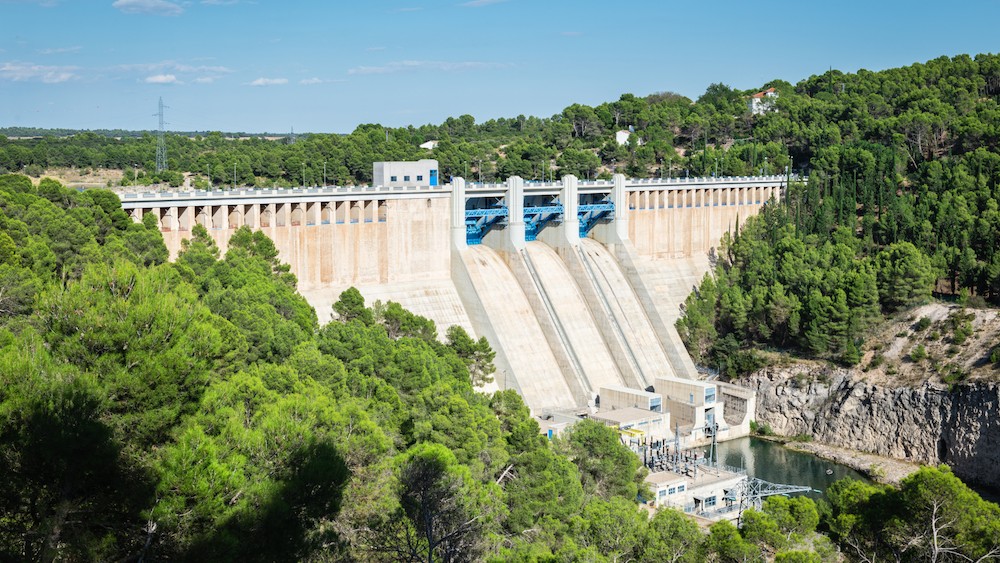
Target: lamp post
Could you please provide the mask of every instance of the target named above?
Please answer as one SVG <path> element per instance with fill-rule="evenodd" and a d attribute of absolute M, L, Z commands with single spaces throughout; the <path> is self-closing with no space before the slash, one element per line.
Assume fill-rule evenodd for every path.
<path fill-rule="evenodd" d="M 326 166 L 326 162 L 324 159 L 323 166 L 323 186 L 325 187 L 327 184 Z"/>
<path fill-rule="evenodd" d="M 305 163 L 303 163 L 302 168 L 302 186 L 304 189 L 306 184 L 305 171 Z"/>

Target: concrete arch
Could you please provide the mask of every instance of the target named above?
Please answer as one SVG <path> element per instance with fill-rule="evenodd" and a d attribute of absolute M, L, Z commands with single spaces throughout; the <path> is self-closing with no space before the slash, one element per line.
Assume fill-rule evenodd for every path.
<path fill-rule="evenodd" d="M 260 215 L 260 227 L 264 228 L 267 227 L 271 227 L 272 223 L 272 214 L 269 208 L 262 208 Z"/>
<path fill-rule="evenodd" d="M 202 226 L 207 229 L 212 229 L 212 224 L 210 214 L 207 212 L 205 207 L 199 207 L 195 219 L 195 223 Z"/>
<path fill-rule="evenodd" d="M 321 224 L 330 224 L 334 222 L 335 209 L 333 204 L 327 203 L 323 205 L 321 211 Z"/>
<path fill-rule="evenodd" d="M 361 222 L 362 218 L 362 214 L 363 210 L 359 202 L 355 201 L 350 203 L 350 223 L 357 223 Z"/>
<path fill-rule="evenodd" d="M 239 206 L 230 206 L 228 217 L 228 229 L 237 229 L 241 227 L 243 223 L 242 218 L 242 212 Z"/>
<path fill-rule="evenodd" d="M 220 230 L 228 228 L 227 221 L 226 212 L 228 208 L 227 206 L 214 206 L 210 208 L 211 210 L 211 216 L 212 228 Z"/>
<path fill-rule="evenodd" d="M 378 202 L 377 215 L 377 222 L 387 222 L 387 203 L 385 200 L 381 200 Z"/>
<path fill-rule="evenodd" d="M 305 224 L 305 212 L 301 205 L 296 204 L 292 204 L 290 215 L 290 226 L 300 226 Z"/>
<path fill-rule="evenodd" d="M 259 212 L 254 205 L 246 205 L 240 207 L 243 212 L 243 225 L 244 225 L 252 229 L 256 228 L 256 224 L 258 220 L 256 216 Z"/>
<path fill-rule="evenodd" d="M 285 227 L 288 223 L 288 204 L 284 203 L 279 203 L 275 205 L 274 224 L 273 226 L 278 227 Z"/>

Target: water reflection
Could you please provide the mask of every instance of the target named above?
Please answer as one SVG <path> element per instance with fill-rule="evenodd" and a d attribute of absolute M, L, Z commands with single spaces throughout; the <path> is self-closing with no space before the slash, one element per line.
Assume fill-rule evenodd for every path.
<path fill-rule="evenodd" d="M 827 487 L 835 481 L 848 477 L 856 479 L 868 480 L 864 475 L 846 466 L 819 458 L 811 454 L 793 451 L 775 443 L 755 438 L 743 438 L 718 444 L 718 458 L 720 462 L 730 466 L 746 468 L 748 476 L 758 478 L 774 483 L 807 486 L 820 491 L 825 491 Z M 821 496 L 813 493 L 814 497 Z"/>

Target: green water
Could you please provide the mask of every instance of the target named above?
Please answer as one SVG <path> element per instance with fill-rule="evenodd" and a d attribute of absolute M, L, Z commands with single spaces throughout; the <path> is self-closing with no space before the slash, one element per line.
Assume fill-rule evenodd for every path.
<path fill-rule="evenodd" d="M 756 477 L 774 483 L 808 486 L 819 491 L 825 491 L 827 487 L 835 481 L 847 477 L 869 481 L 864 475 L 846 466 L 819 458 L 814 455 L 790 450 L 776 443 L 756 438 L 744 438 L 720 443 L 718 457 L 720 463 L 732 466 L 745 468 L 749 477 Z M 1000 489 L 971 486 L 983 499 L 1000 504 Z M 820 494 L 811 494 L 815 498 L 819 498 Z"/>
<path fill-rule="evenodd" d="M 774 483 L 806 486 L 823 492 L 834 481 L 848 477 L 856 479 L 868 480 L 864 475 L 846 466 L 819 458 L 814 455 L 790 450 L 779 444 L 756 438 L 743 438 L 718 444 L 718 461 L 727 465 L 745 468 L 748 475 Z"/>

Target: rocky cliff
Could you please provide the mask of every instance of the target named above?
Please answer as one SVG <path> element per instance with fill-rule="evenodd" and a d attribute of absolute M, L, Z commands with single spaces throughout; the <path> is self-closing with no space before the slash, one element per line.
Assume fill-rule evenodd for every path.
<path fill-rule="evenodd" d="M 889 387 L 869 383 L 853 371 L 813 365 L 785 368 L 767 368 L 741 383 L 757 391 L 756 420 L 782 435 L 808 434 L 818 441 L 842 447 L 929 464 L 947 463 L 964 480 L 992 487 L 1000 487 L 1000 384 L 993 382 L 971 382 L 949 388 L 926 383 L 918 387 Z"/>

